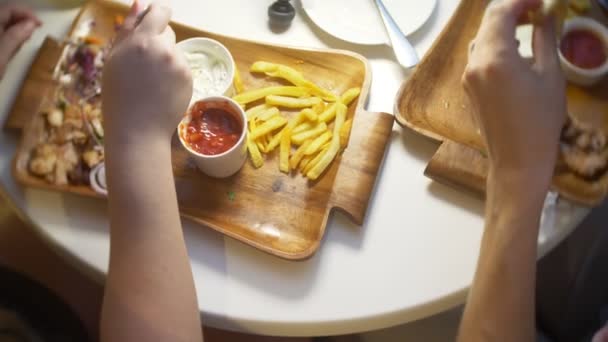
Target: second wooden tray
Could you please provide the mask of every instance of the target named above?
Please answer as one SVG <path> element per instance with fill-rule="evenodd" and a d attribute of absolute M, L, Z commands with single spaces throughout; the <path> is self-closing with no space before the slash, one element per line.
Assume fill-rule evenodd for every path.
<path fill-rule="evenodd" d="M 451 183 L 461 181 L 462 185 L 470 185 L 469 180 L 460 178 L 464 174 L 449 166 L 458 158 L 473 158 L 472 153 L 465 151 L 469 148 L 484 151 L 485 147 L 471 114 L 470 104 L 461 84 L 461 78 L 467 62 L 469 42 L 475 37 L 489 1 L 485 0 L 462 0 L 450 21 L 409 80 L 402 87 L 397 97 L 395 108 L 398 123 L 428 137 L 441 141 L 450 141 L 435 157 L 429 174 L 439 171 L 442 175 L 435 178 L 450 179 Z M 608 136 L 608 78 L 592 88 L 583 88 L 573 85 L 568 86 L 567 93 L 569 114 L 582 121 L 591 123 L 596 127 L 601 127 Z M 552 186 L 565 197 L 586 205 L 597 205 L 608 195 L 608 172 L 593 182 L 582 178 L 565 168 L 557 168 Z M 472 167 L 487 162 L 479 161 L 458 166 L 473 168 L 466 173 L 483 176 Z M 593 8 L 591 13 L 596 19 L 606 21 L 598 8 Z M 474 158 L 484 158 L 479 152 Z M 447 176 L 445 172 L 456 172 Z M 444 167 L 434 168 L 443 163 Z"/>

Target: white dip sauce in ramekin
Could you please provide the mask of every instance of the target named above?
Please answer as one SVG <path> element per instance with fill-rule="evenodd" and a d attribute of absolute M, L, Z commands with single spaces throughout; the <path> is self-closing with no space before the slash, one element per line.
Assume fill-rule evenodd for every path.
<path fill-rule="evenodd" d="M 225 96 L 229 97 L 233 95 L 233 80 L 235 72 L 235 65 L 233 57 L 225 46 L 214 40 L 207 38 L 191 38 L 180 42 L 176 45 L 183 54 L 192 74 L 193 84 L 193 95 L 190 104 L 210 96 Z"/>
<path fill-rule="evenodd" d="M 212 95 L 221 95 L 224 91 L 226 87 L 226 84 L 230 82 L 229 78 L 228 67 L 225 62 L 204 51 L 185 52 L 186 59 L 192 73 L 193 81 L 193 96 L 200 98 L 206 97 Z"/>

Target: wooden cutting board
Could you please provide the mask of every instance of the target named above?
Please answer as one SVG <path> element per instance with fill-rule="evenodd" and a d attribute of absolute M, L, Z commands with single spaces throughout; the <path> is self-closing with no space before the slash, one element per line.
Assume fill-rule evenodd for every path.
<path fill-rule="evenodd" d="M 461 84 L 461 77 L 467 62 L 469 43 L 475 37 L 489 0 L 462 0 L 454 15 L 409 80 L 402 87 L 397 96 L 395 108 L 398 123 L 428 137 L 441 141 L 449 141 L 438 152 L 429 165 L 426 174 L 433 178 L 475 190 L 480 190 L 480 183 L 485 183 L 484 167 L 476 168 L 487 163 L 480 152 L 473 153 L 474 150 L 483 151 L 485 147 L 470 110 L 471 106 Z M 568 106 L 569 114 L 581 121 L 588 122 L 603 129 L 608 136 L 608 78 L 592 88 L 583 88 L 570 84 L 567 90 Z M 608 195 L 608 172 L 595 181 L 585 180 L 559 164 L 553 180 L 553 187 L 564 197 L 586 205 L 597 205 Z M 591 16 L 606 23 L 607 19 L 595 6 L 591 11 Z"/>
<path fill-rule="evenodd" d="M 352 87 L 361 87 L 361 94 L 357 102 L 349 107 L 349 116 L 353 117 L 353 128 L 348 148 L 318 181 L 310 182 L 299 174 L 286 175 L 278 171 L 277 156 L 270 156 L 262 168 L 257 170 L 248 162 L 239 173 L 227 179 L 213 179 L 199 172 L 187 153 L 174 136 L 172 157 L 181 215 L 259 249 L 286 259 L 297 260 L 308 258 L 317 250 L 324 235 L 329 214 L 335 210 L 343 211 L 357 224 L 362 224 L 393 126 L 393 116 L 385 113 L 370 113 L 361 109 L 369 92 L 371 77 L 368 62 L 361 56 L 348 51 L 303 49 L 257 43 L 213 34 L 172 22 L 178 41 L 191 37 L 209 37 L 220 41 L 232 52 L 246 88 L 254 88 L 278 84 L 276 80 L 251 75 L 247 70 L 254 61 L 263 60 L 289 65 L 301 71 L 314 82 L 339 94 Z M 48 39 L 41 48 L 17 98 L 7 124 L 7 128 L 22 129 L 22 140 L 14 160 L 14 175 L 18 182 L 26 186 L 91 196 L 97 195 L 87 186 L 55 186 L 30 175 L 27 169 L 31 148 L 39 141 L 44 119 L 39 113 L 53 87 L 52 74 L 60 56 L 61 45 Z M 114 16 L 128 12 L 126 6 L 102 0 L 86 3 L 70 31 L 85 23 L 95 20 L 95 34 L 106 39 L 114 34 Z"/>
<path fill-rule="evenodd" d="M 425 170 L 425 175 L 430 178 L 440 183 L 474 193 L 479 196 L 485 196 L 486 182 L 489 165 L 488 161 L 479 151 L 461 144 L 456 143 L 452 141 L 445 140 L 440 146 L 428 164 Z"/>
<path fill-rule="evenodd" d="M 473 148 L 445 139 L 425 169 L 425 175 L 437 182 L 467 191 L 484 198 L 489 167 L 489 162 L 484 154 Z M 581 180 L 570 173 L 564 171 L 558 165 L 553 181 L 554 190 L 558 190 L 562 196 L 588 206 L 597 206 L 605 198 L 603 186 L 599 182 L 593 188 L 585 184 L 579 184 Z M 579 197 L 580 191 L 584 186 L 591 191 L 585 193 L 584 197 Z"/>

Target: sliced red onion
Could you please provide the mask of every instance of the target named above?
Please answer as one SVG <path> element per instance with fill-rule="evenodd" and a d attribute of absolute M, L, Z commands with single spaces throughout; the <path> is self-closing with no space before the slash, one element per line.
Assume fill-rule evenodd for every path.
<path fill-rule="evenodd" d="M 92 169 L 89 175 L 90 179 L 90 184 L 94 191 L 101 195 L 106 196 L 108 195 L 106 179 L 105 170 L 105 163 L 101 162 Z"/>

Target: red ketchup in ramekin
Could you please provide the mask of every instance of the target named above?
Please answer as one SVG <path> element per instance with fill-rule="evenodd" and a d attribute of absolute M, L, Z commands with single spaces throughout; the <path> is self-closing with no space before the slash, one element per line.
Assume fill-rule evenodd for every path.
<path fill-rule="evenodd" d="M 607 48 L 601 38 L 591 31 L 583 29 L 577 29 L 566 33 L 561 40 L 560 49 L 564 57 L 572 64 L 584 69 L 592 69 L 600 67 L 606 62 L 607 56 Z"/>
<path fill-rule="evenodd" d="M 243 126 L 238 118 L 237 114 L 232 112 L 228 106 L 224 108 L 216 107 L 209 107 L 204 101 L 199 101 L 193 105 L 190 111 L 190 115 L 191 119 L 183 133 L 183 138 L 190 148 L 196 152 L 206 155 L 216 155 L 221 154 L 229 150 L 237 144 L 243 132 Z"/>
<path fill-rule="evenodd" d="M 559 47 L 559 57 L 561 66 L 568 81 L 574 84 L 585 87 L 592 86 L 602 80 L 608 73 L 608 28 L 601 23 L 589 17 L 574 17 L 565 21 Z"/>

